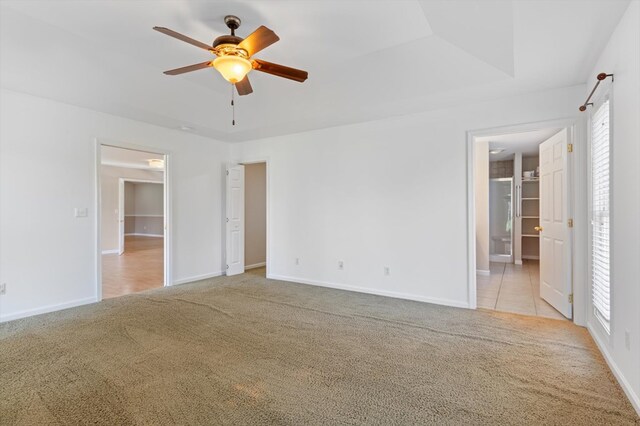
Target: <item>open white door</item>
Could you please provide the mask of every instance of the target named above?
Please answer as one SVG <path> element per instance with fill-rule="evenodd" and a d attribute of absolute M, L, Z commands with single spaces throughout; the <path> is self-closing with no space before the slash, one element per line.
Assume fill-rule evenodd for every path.
<path fill-rule="evenodd" d="M 120 178 L 119 181 L 119 187 L 118 214 L 118 251 L 119 255 L 123 255 L 125 248 L 124 242 L 125 226 L 125 184 L 124 179 Z"/>
<path fill-rule="evenodd" d="M 572 286 L 570 260 L 571 256 L 570 231 L 568 220 L 568 166 L 567 162 L 568 144 L 567 130 L 565 129 L 541 144 L 539 148 L 540 164 L 540 297 L 546 301 L 568 318 L 572 318 Z"/>
<path fill-rule="evenodd" d="M 244 166 L 237 165 L 229 168 L 228 167 L 226 181 L 226 276 L 234 275 L 244 273 L 244 199 Z"/>

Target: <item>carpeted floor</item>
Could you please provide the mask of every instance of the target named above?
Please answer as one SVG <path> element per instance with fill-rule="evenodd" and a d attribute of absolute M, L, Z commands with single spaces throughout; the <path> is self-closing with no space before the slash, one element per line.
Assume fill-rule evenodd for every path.
<path fill-rule="evenodd" d="M 0 424 L 236 424 L 565 424 L 636 424 L 640 422 L 586 331 L 567 322 L 484 311 L 473 311 L 269 280 L 254 273 L 211 280 L 112 299 L 92 305 L 0 325 Z"/>

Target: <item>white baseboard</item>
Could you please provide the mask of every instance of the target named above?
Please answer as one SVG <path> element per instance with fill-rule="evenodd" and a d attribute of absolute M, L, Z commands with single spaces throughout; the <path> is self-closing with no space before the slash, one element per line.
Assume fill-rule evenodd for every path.
<path fill-rule="evenodd" d="M 135 233 L 126 233 L 125 236 L 135 236 L 154 237 L 164 237 L 164 235 L 162 234 L 153 234 Z"/>
<path fill-rule="evenodd" d="M 170 285 L 179 285 L 197 281 L 218 277 L 223 275 L 223 271 L 219 271 L 214 273 L 195 276 L 174 280 L 172 284 Z"/>
<path fill-rule="evenodd" d="M 268 274 L 266 278 L 302 284 L 312 285 L 331 288 L 361 293 L 371 294 L 401 299 L 423 302 L 461 308 L 470 308 L 467 301 L 462 302 L 453 300 L 427 297 L 410 294 L 391 291 L 372 289 L 364 287 L 343 284 L 339 284 L 286 276 L 272 274 Z"/>
<path fill-rule="evenodd" d="M 59 304 L 45 306 L 16 312 L 4 315 L 0 315 L 0 322 L 5 322 L 36 315 L 43 314 L 79 306 L 97 302 L 98 301 L 96 297 L 91 297 L 89 298 L 79 299 Z"/>
<path fill-rule="evenodd" d="M 539 256 L 531 255 L 522 255 L 522 259 L 529 260 L 539 260 L 540 258 Z"/>
<path fill-rule="evenodd" d="M 250 265 L 246 265 L 245 267 L 245 270 L 253 269 L 262 267 L 266 266 L 266 262 L 262 262 L 254 264 Z"/>
<path fill-rule="evenodd" d="M 486 276 L 490 276 L 490 270 L 481 270 L 477 269 L 476 272 L 477 275 Z"/>
<path fill-rule="evenodd" d="M 624 376 L 611 356 L 606 345 L 602 342 L 597 333 L 593 331 L 592 325 L 588 322 L 587 327 L 590 334 L 604 358 L 606 362 L 634 408 L 640 416 L 640 398 L 634 391 L 630 384 Z"/>
<path fill-rule="evenodd" d="M 522 260 L 515 260 L 514 263 L 516 265 L 523 265 L 523 264 Z"/>
<path fill-rule="evenodd" d="M 119 250 L 117 249 L 113 249 L 109 250 L 103 250 L 102 253 L 103 255 L 110 254 L 119 254 Z"/>

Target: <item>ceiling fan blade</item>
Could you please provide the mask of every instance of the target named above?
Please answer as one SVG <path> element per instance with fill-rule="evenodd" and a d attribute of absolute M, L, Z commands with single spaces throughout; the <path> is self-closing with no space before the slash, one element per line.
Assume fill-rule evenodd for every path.
<path fill-rule="evenodd" d="M 236 83 L 235 84 L 236 89 L 238 92 L 238 94 L 242 96 L 250 94 L 254 91 L 253 90 L 247 75 L 240 81 Z"/>
<path fill-rule="evenodd" d="M 257 59 L 253 59 L 252 64 L 254 70 L 263 72 L 277 76 L 289 79 L 300 82 L 304 82 L 308 77 L 308 72 L 301 70 L 277 64 L 272 63 Z"/>
<path fill-rule="evenodd" d="M 162 33 L 168 35 L 177 39 L 209 51 L 213 51 L 212 46 L 206 44 L 174 31 L 164 27 L 155 26 L 153 29 Z"/>
<path fill-rule="evenodd" d="M 237 47 L 247 50 L 249 57 L 278 41 L 279 37 L 271 30 L 265 26 L 261 26 L 243 40 Z"/>
<path fill-rule="evenodd" d="M 166 71 L 164 71 L 164 74 L 169 75 L 177 75 L 194 71 L 212 66 L 212 61 L 207 61 L 201 63 L 187 66 L 179 68 Z"/>

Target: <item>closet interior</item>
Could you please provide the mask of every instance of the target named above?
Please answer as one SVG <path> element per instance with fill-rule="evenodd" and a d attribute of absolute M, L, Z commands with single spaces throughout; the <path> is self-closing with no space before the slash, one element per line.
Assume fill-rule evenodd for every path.
<path fill-rule="evenodd" d="M 503 160 L 490 162 L 489 175 L 490 179 L 489 190 L 489 199 L 490 261 L 521 264 L 523 259 L 534 260 L 539 260 L 540 256 L 539 232 L 538 232 L 540 212 L 539 171 L 539 156 L 524 156 L 520 153 L 515 153 L 512 159 Z"/>

